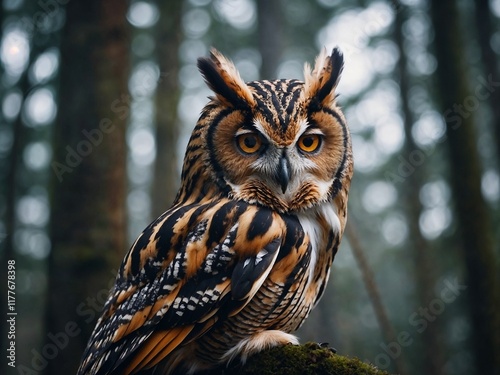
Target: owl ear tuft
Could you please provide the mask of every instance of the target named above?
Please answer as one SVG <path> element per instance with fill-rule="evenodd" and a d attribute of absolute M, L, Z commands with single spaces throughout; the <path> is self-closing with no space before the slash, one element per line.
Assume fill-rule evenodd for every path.
<path fill-rule="evenodd" d="M 327 55 L 326 49 L 323 49 L 316 59 L 314 69 L 311 70 L 310 64 L 305 65 L 304 73 L 305 83 L 304 93 L 306 100 L 320 106 L 331 105 L 335 99 L 335 89 L 339 81 L 341 73 L 343 69 L 344 61 L 343 54 L 338 48 L 334 48 L 330 56 Z"/>
<path fill-rule="evenodd" d="M 218 100 L 225 104 L 240 108 L 246 108 L 251 107 L 255 104 L 253 96 L 250 89 L 241 78 L 239 73 L 233 63 L 225 57 L 216 49 L 212 48 L 210 58 L 199 58 L 197 65 L 207 84 L 216 95 Z"/>

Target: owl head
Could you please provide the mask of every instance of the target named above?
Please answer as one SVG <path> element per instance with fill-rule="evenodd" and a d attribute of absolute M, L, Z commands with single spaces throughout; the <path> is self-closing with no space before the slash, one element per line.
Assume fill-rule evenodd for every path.
<path fill-rule="evenodd" d="M 187 148 L 182 175 L 182 187 L 177 200 L 200 200 L 215 194 L 269 207 L 280 212 L 300 211 L 333 199 L 343 188 L 347 189 L 352 175 L 352 157 L 350 135 L 343 115 L 336 103 L 336 89 L 343 67 L 343 56 L 337 48 L 329 55 L 324 51 L 318 56 L 313 70 L 306 63 L 304 81 L 292 79 L 254 81 L 245 83 L 232 62 L 213 49 L 209 58 L 199 58 L 198 66 L 207 84 L 215 94 L 203 110 Z"/>

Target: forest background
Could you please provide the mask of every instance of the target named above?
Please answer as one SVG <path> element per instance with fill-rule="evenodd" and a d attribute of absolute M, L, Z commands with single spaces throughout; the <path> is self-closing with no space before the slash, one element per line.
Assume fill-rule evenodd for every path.
<path fill-rule="evenodd" d="M 214 46 L 234 61 L 244 79 L 302 78 L 303 62 L 311 62 L 322 48 L 341 47 L 345 57 L 345 68 L 337 91 L 352 133 L 355 173 L 350 194 L 347 235 L 336 258 L 326 295 L 299 332 L 302 341 L 328 342 L 344 355 L 356 356 L 383 369 L 402 374 L 492 375 L 500 373 L 499 317 L 500 197 L 500 0 L 310 1 L 221 0 L 153 1 L 3 0 L 0 10 L 0 251 L 2 374 L 73 374 L 122 258 L 131 243 L 148 223 L 168 208 L 178 188 L 180 167 L 187 139 L 210 92 L 197 71 L 196 60 Z M 9 366 L 13 342 L 16 368 Z"/>

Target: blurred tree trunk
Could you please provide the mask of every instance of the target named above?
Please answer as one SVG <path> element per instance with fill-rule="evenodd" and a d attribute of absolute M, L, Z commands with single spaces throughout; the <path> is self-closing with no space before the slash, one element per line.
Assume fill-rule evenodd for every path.
<path fill-rule="evenodd" d="M 19 252 L 21 250 L 15 239 L 16 230 L 27 228 L 19 222 L 18 206 L 20 199 L 28 193 L 28 187 L 23 181 L 30 172 L 23 161 L 23 153 L 27 144 L 37 135 L 26 121 L 26 117 L 21 114 L 25 108 L 27 96 L 36 88 L 30 83 L 29 70 L 33 65 L 41 52 L 40 45 L 36 42 L 38 34 L 34 33 L 31 39 L 29 61 L 16 86 L 20 89 L 22 96 L 20 111 L 16 119 L 13 123 L 13 142 L 11 152 L 8 180 L 8 189 L 7 207 L 8 221 L 6 242 L 8 259 L 15 259 L 17 272 L 24 270 L 34 271 L 38 268 L 35 261 L 29 256 L 22 256 Z M 16 304 L 18 311 L 29 305 L 30 309 L 16 317 L 17 330 L 16 335 L 18 342 L 22 342 L 23 346 L 18 349 L 17 354 L 18 361 L 24 361 L 29 359 L 31 354 L 27 348 L 34 348 L 39 346 L 43 322 L 43 315 L 36 311 L 44 306 L 44 295 L 34 297 L 26 293 L 16 292 Z M 37 180 L 34 176 L 32 183 Z"/>
<path fill-rule="evenodd" d="M 160 17 L 156 27 L 156 37 L 160 74 L 160 78 L 156 92 L 156 156 L 152 196 L 152 217 L 159 217 L 172 203 L 178 190 L 180 181 L 179 162 L 177 152 L 177 144 L 179 136 L 177 108 L 180 95 L 179 80 L 179 59 L 178 50 L 182 40 L 181 23 L 183 4 L 183 0 L 175 0 L 171 1 L 162 1 L 158 3 L 160 10 Z"/>
<path fill-rule="evenodd" d="M 498 67 L 498 56 L 493 49 L 491 45 L 491 39 L 496 30 L 493 24 L 492 17 L 493 17 L 488 0 L 475 0 L 476 11 L 475 14 L 475 20 L 478 36 L 478 41 L 481 53 L 482 61 L 484 65 L 485 78 L 491 77 L 491 81 L 500 82 L 500 75 Z M 493 115 L 493 120 L 492 122 L 494 131 L 497 154 L 500 163 L 500 91 L 498 88 L 489 93 L 487 98 L 490 109 Z"/>
<path fill-rule="evenodd" d="M 362 276 L 364 285 L 373 307 L 377 321 L 380 327 L 382 336 L 387 343 L 398 342 L 396 331 L 390 321 L 378 288 L 373 271 L 367 260 L 363 246 L 359 240 L 355 226 L 353 222 L 353 216 L 350 212 L 351 219 L 345 229 L 345 235 L 348 240 L 354 257 Z M 398 355 L 393 358 L 394 362 L 394 367 L 399 375 L 405 375 L 409 374 L 403 355 Z"/>
<path fill-rule="evenodd" d="M 284 24 L 284 10 L 282 0 L 269 1 L 265 0 L 257 0 L 258 32 L 258 42 L 259 48 L 262 58 L 262 64 L 260 70 L 260 75 L 262 79 L 275 79 L 277 71 L 282 55 L 284 47 L 283 22 Z"/>
<path fill-rule="evenodd" d="M 405 205 L 409 220 L 409 236 L 411 240 L 410 248 L 411 256 L 414 260 L 414 267 L 413 271 L 418 297 L 419 306 L 427 306 L 435 297 L 434 291 L 436 280 L 435 271 L 436 259 L 432 259 L 429 244 L 423 236 L 419 226 L 419 219 L 423 209 L 419 196 L 420 189 L 424 180 L 424 166 L 417 168 L 405 179 L 403 190 Z M 401 104 L 404 121 L 405 141 L 405 150 L 408 154 L 419 148 L 414 141 L 412 134 L 412 127 L 415 121 L 414 116 L 410 108 L 409 100 L 410 82 L 407 70 L 407 60 L 404 47 L 403 25 L 407 17 L 408 9 L 401 6 L 395 17 L 394 32 L 394 39 L 398 47 L 400 56 L 397 66 L 397 73 L 399 77 L 399 81 Z M 430 324 L 422 334 L 422 338 L 424 351 L 421 355 L 421 364 L 425 374 L 436 375 L 443 373 L 444 363 L 443 342 L 441 338 L 441 327 L 438 319 Z"/>
<path fill-rule="evenodd" d="M 495 52 L 492 47 L 492 38 L 496 30 L 493 21 L 493 17 L 488 0 L 475 0 L 476 11 L 475 14 L 475 21 L 478 37 L 478 43 L 480 48 L 483 65 L 484 77 L 487 80 L 491 79 L 494 82 L 500 82 L 500 73 L 498 65 L 499 56 Z M 495 139 L 498 171 L 500 174 L 500 89 L 497 86 L 496 90 L 488 91 L 487 101 L 493 117 L 491 123 Z M 500 224 L 500 205 L 497 205 L 496 217 L 494 221 L 497 228 Z M 500 234 L 498 231 L 495 238 L 497 250 L 497 254 L 500 254 Z M 497 306 L 500 302 L 500 287 L 497 293 Z M 497 336 L 497 345 L 500 345 L 500 331 Z M 497 274 L 500 273 L 500 265 L 497 265 Z"/>
<path fill-rule="evenodd" d="M 3 280 L 7 280 L 7 261 L 12 260 L 16 261 L 19 268 L 19 262 L 14 250 L 14 233 L 16 226 L 16 214 L 15 209 L 18 196 L 18 182 L 17 173 L 20 163 L 20 156 L 22 155 L 23 147 L 24 124 L 22 124 L 20 113 L 15 120 L 9 123 L 4 118 L 3 114 L 0 110 L 0 119 L 2 127 L 11 127 L 10 131 L 12 139 L 8 156 L 3 161 L 2 166 L 6 171 L 2 171 L 3 176 L 1 187 L 2 199 L 5 204 L 2 210 L 4 215 L 5 233 L 0 233 L 0 244 L 1 264 L 4 265 L 0 271 L 0 276 Z M 0 325 L 2 349 L 6 349 L 7 341 L 6 324 Z M 1 287 L 1 294 L 2 301 L 7 301 L 7 288 Z M 28 76 L 26 71 L 20 81 L 27 81 L 24 76 Z M 26 91 L 23 91 L 23 97 L 22 104 L 24 102 Z M 3 101 L 4 97 L 3 91 L 0 100 Z M 7 308 L 5 304 L 3 309 L 7 312 Z M 4 73 L 2 68 L 2 75 Z"/>
<path fill-rule="evenodd" d="M 1 211 L 5 232 L 0 232 L 0 260 L 2 265 L 4 265 L 0 271 L 1 280 L 7 280 L 7 260 L 16 260 L 14 249 L 14 235 L 16 217 L 15 212 L 15 205 L 17 201 L 17 170 L 19 163 L 19 157 L 22 153 L 22 149 L 21 140 L 24 127 L 20 119 L 20 113 L 16 119 L 9 121 L 5 118 L 2 110 L 0 110 L 0 127 L 10 128 L 10 131 L 6 130 L 4 134 L 10 133 L 11 137 L 11 143 L 9 152 L 2 161 L 0 166 L 2 169 L 2 180 L 0 185 L 2 200 L 5 205 Z M 6 80 L 4 75 L 6 74 L 3 64 L 0 64 L 0 84 L 3 88 L 0 92 L 0 102 L 2 103 L 5 98 L 6 90 L 5 84 Z M 0 325 L 1 344 L 2 354 L 7 348 L 7 324 Z M 1 295 L 2 301 L 7 301 L 7 288 L 1 287 Z M 3 25 L 4 17 L 4 10 L 2 4 L 0 4 L 0 26 Z M 24 72 L 21 81 L 27 81 L 27 72 Z M 0 40 L 2 40 L 4 30 L 0 27 Z M 23 90 L 23 104 L 27 92 Z M 7 306 L 5 306 L 2 311 L 7 313 Z"/>
<path fill-rule="evenodd" d="M 9 207 L 7 207 L 3 217 L 5 225 L 5 233 L 0 231 L 0 258 L 1 264 L 7 264 L 7 261 L 12 258 L 11 252 L 12 248 L 8 237 L 12 231 L 12 215 L 9 211 Z M 8 202 L 12 183 L 9 177 L 10 173 L 10 166 L 6 166 L 7 172 L 7 177 L 3 178 L 0 191 L 1 196 L 0 199 L 3 198 Z M 0 334 L 2 338 L 0 341 L 0 348 L 5 354 L 7 346 L 7 340 L 2 339 L 6 337 L 6 325 L 2 324 L 0 328 Z M 0 25 L 3 25 L 4 17 L 4 13 L 3 4 L 0 4 Z M 7 301 L 7 292 L 6 288 L 2 288 L 0 295 L 3 301 Z M 0 272 L 0 276 L 3 280 L 7 280 L 7 271 L 4 267 Z M 0 111 L 0 124 L 5 127 L 5 119 L 2 111 Z M 0 65 L 0 83 L 2 80 L 4 72 L 3 66 Z M 4 96 L 4 87 L 2 87 L 2 91 L 0 94 L 0 101 L 3 102 Z M 0 41 L 3 33 L 3 28 L 0 28 Z M 15 137 L 12 146 L 12 150 L 15 141 Z M 1 164 L 0 167 L 4 167 Z M 2 170 L 2 176 L 4 173 Z M 5 204 L 8 206 L 9 203 Z"/>
<path fill-rule="evenodd" d="M 495 336 L 499 329 L 497 322 L 495 308 L 495 289 L 499 287 L 495 270 L 496 259 L 493 248 L 492 229 L 487 207 L 481 192 L 481 166 L 477 148 L 472 101 L 477 100 L 468 84 L 466 63 L 463 58 L 465 54 L 459 21 L 460 16 L 455 1 L 451 0 L 431 1 L 431 15 L 435 33 L 435 53 L 438 61 L 437 74 L 437 82 L 440 95 L 442 112 L 446 121 L 447 133 L 447 143 L 449 147 L 451 182 L 462 245 L 465 256 L 465 264 L 467 272 L 467 291 L 472 322 L 472 347 L 475 353 L 476 365 L 476 373 L 481 375 L 500 374 L 500 369 L 496 362 L 500 348 L 496 345 Z"/>
<path fill-rule="evenodd" d="M 47 318 L 47 332 L 45 349 L 58 345 L 57 357 L 46 359 L 45 374 L 71 374 L 76 372 L 82 354 L 125 250 L 125 153 L 125 130 L 128 108 L 126 103 L 129 62 L 129 30 L 126 20 L 127 3 L 120 0 L 69 1 L 66 10 L 66 24 L 61 43 L 60 84 L 59 109 L 55 132 L 54 157 L 51 166 L 54 172 L 53 185 L 51 229 L 52 249 L 49 261 L 49 284 Z"/>
<path fill-rule="evenodd" d="M 26 111 L 26 99 L 37 88 L 37 83 L 30 79 L 29 72 L 42 52 L 54 42 L 52 34 L 42 34 L 36 23 L 24 29 L 27 33 L 27 41 L 29 45 L 29 58 L 27 64 L 16 83 L 10 79 L 1 80 L 4 86 L 0 96 L 0 103 L 6 93 L 13 89 L 21 94 L 19 112 L 14 119 L 3 119 L 3 113 L 0 114 L 0 124 L 10 129 L 12 140 L 6 165 L 5 185 L 1 184 L 5 200 L 5 221 L 6 237 L 0 239 L 1 244 L 2 264 L 7 264 L 7 260 L 15 260 L 16 274 L 28 273 L 34 278 L 45 268 L 45 259 L 36 259 L 30 254 L 25 254 L 29 249 L 23 248 L 16 239 L 33 230 L 35 226 L 20 222 L 19 217 L 19 205 L 20 199 L 29 195 L 34 185 L 43 186 L 47 172 L 30 170 L 22 159 L 27 145 L 34 141 L 43 141 L 50 132 L 50 125 L 39 127 L 33 127 L 28 118 L 22 111 Z M 30 362 L 32 354 L 29 350 L 40 347 L 44 321 L 43 310 L 45 303 L 45 294 L 25 290 L 24 292 L 17 282 L 15 293 L 15 309 L 23 312 L 16 317 L 16 359 L 17 363 Z M 6 13 L 5 17 L 22 17 L 31 18 L 39 9 L 35 3 L 27 2 L 14 11 Z M 0 271 L 1 280 L 7 280 L 6 267 Z M 2 345 L 8 340 L 3 340 L 7 336 L 3 331 L 6 327 L 2 325 Z M 3 287 L 2 294 L 3 301 L 7 301 L 6 291 Z M 45 288 L 37 285 L 39 291 Z M 2 66 L 0 72 L 5 73 Z M 47 228 L 39 227 L 41 231 Z"/>

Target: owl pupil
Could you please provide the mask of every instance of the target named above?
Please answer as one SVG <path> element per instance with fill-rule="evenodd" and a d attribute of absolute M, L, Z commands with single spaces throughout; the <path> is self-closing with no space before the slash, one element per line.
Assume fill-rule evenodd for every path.
<path fill-rule="evenodd" d="M 252 149 L 256 146 L 257 142 L 256 138 L 253 136 L 247 136 L 249 137 L 245 137 L 244 142 L 245 146 L 251 149 Z"/>
<path fill-rule="evenodd" d="M 303 139 L 303 142 L 302 140 L 304 146 L 308 148 L 312 146 L 314 142 L 314 139 L 311 137 L 307 137 Z"/>

